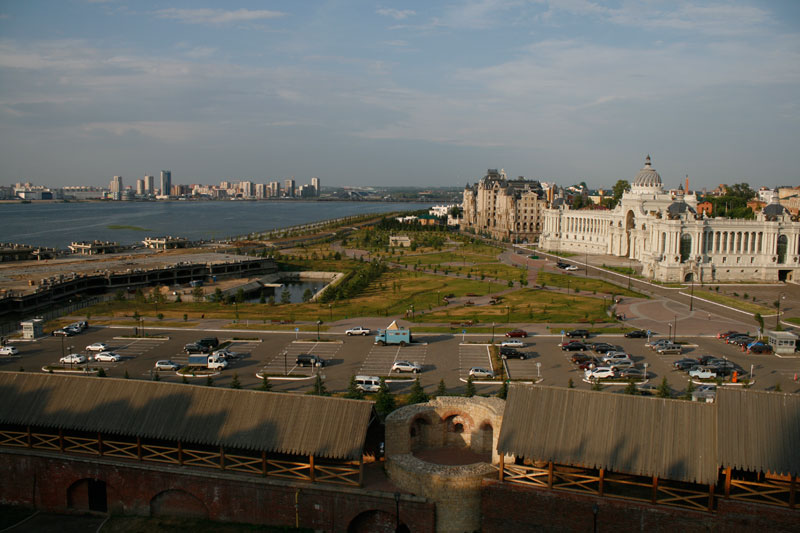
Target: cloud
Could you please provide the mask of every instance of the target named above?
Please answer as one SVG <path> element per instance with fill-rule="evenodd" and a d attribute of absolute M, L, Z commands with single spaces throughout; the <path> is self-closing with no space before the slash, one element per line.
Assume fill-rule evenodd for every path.
<path fill-rule="evenodd" d="M 417 14 L 414 10 L 401 10 L 390 8 L 381 8 L 376 11 L 377 14 L 390 17 L 396 20 L 404 20 Z"/>
<path fill-rule="evenodd" d="M 247 22 L 259 20 L 280 18 L 286 15 L 286 13 L 277 11 L 265 10 L 255 10 L 241 9 L 228 11 L 217 9 L 210 9 L 206 8 L 196 9 L 189 9 L 169 8 L 156 11 L 155 14 L 160 18 L 175 20 L 187 24 L 218 25 L 222 25 L 241 22 Z"/>

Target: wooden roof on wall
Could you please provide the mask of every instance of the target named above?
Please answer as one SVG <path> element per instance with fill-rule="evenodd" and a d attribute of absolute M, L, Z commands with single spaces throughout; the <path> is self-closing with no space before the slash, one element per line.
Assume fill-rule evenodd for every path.
<path fill-rule="evenodd" d="M 326 397 L 219 388 L 138 380 L 25 373 L 0 373 L 0 423 L 26 425 L 145 438 L 160 439 L 261 451 L 342 459 L 360 459 L 373 409 L 371 402 Z"/>

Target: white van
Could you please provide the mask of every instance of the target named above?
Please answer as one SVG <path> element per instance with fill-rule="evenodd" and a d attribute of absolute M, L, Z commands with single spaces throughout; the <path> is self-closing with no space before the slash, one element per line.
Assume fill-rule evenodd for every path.
<path fill-rule="evenodd" d="M 219 356 L 213 355 L 208 357 L 208 363 L 207 368 L 215 370 L 220 370 L 224 369 L 228 366 L 228 362 L 223 358 Z"/>
<path fill-rule="evenodd" d="M 357 375 L 355 378 L 357 387 L 361 390 L 367 392 L 378 392 L 380 385 L 380 381 L 379 377 L 375 376 Z"/>

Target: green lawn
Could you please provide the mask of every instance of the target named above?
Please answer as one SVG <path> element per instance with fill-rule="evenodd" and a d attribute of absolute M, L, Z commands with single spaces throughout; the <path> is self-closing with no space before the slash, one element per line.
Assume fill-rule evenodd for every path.
<path fill-rule="evenodd" d="M 768 307 L 749 302 L 743 299 L 733 297 L 706 290 L 700 290 L 695 288 L 693 292 L 694 296 L 706 299 L 717 303 L 752 313 L 759 313 L 763 315 L 767 315 L 776 312 Z"/>
<path fill-rule="evenodd" d="M 595 292 L 600 294 L 617 295 L 641 298 L 648 298 L 645 295 L 614 284 L 607 281 L 590 278 L 581 277 L 576 275 L 562 274 L 550 272 L 539 271 L 537 275 L 537 284 L 542 285 L 565 288 L 569 282 L 570 289 L 577 289 L 583 292 Z"/>

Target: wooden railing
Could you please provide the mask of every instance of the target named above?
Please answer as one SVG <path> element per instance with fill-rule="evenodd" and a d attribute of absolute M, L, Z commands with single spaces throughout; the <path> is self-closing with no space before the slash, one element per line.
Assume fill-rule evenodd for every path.
<path fill-rule="evenodd" d="M 599 496 L 624 499 L 711 512 L 715 510 L 717 499 L 724 498 L 792 508 L 796 508 L 797 478 L 789 476 L 765 476 L 762 481 L 733 480 L 730 469 L 726 470 L 725 492 L 715 495 L 716 485 L 700 485 L 661 479 L 655 476 L 651 477 L 639 476 L 606 471 L 580 470 L 576 467 L 548 463 L 547 467 L 510 464 L 505 464 L 501 457 L 498 476 L 501 481 L 540 488 L 578 492 Z"/>
<path fill-rule="evenodd" d="M 205 450 L 185 448 L 181 442 L 171 445 L 144 443 L 139 439 L 132 441 L 104 439 L 100 433 L 93 437 L 38 432 L 0 429 L 0 446 L 7 446 L 59 451 L 64 453 L 100 456 L 118 459 L 171 464 L 175 465 L 226 470 L 262 476 L 314 482 L 361 486 L 364 466 L 359 462 L 318 463 L 318 458 L 309 455 L 307 461 L 294 461 L 271 458 L 263 451 L 260 456 L 229 453 L 222 448 Z"/>

